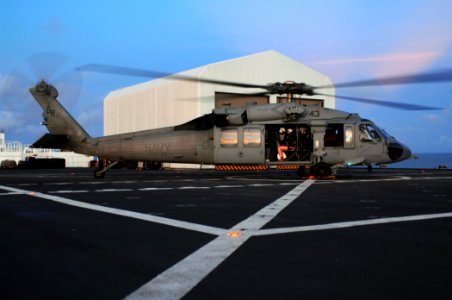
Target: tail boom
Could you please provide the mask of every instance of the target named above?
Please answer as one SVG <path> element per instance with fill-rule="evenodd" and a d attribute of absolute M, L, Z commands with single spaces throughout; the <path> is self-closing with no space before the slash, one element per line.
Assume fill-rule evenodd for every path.
<path fill-rule="evenodd" d="M 57 89 L 44 81 L 40 81 L 35 87 L 30 88 L 30 92 L 43 110 L 43 120 L 42 124 L 46 126 L 51 136 L 56 136 L 65 141 L 62 145 L 64 145 L 64 149 L 75 151 L 75 152 L 89 154 L 92 143 L 92 138 L 61 104 L 57 99 L 58 95 Z"/>

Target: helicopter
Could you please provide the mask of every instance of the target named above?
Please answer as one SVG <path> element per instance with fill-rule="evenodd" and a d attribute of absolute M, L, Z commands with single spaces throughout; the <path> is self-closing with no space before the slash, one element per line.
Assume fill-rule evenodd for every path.
<path fill-rule="evenodd" d="M 300 173 L 308 172 L 314 176 L 330 176 L 339 167 L 361 165 L 373 166 L 399 162 L 411 157 L 411 150 L 370 120 L 362 118 L 358 114 L 317 106 L 302 105 L 293 101 L 271 104 L 251 104 L 241 107 L 226 107 L 213 109 L 211 113 L 199 117 L 180 125 L 93 138 L 85 130 L 58 101 L 58 89 L 43 80 L 28 90 L 42 108 L 43 123 L 49 132 L 36 141 L 31 147 L 58 148 L 98 157 L 99 161 L 93 175 L 98 178 L 104 177 L 106 171 L 121 161 L 139 161 L 200 164 L 262 166 L 297 165 Z M 285 94 L 289 100 L 295 95 L 318 95 L 331 96 L 318 91 L 333 86 L 316 86 L 290 81 L 262 85 L 209 79 L 201 79 L 183 75 L 174 75 L 152 71 L 146 72 L 135 69 L 105 65 L 91 64 L 78 69 L 85 71 L 112 73 L 144 74 L 150 77 L 160 77 L 171 76 L 171 79 L 194 81 L 245 88 L 262 89 L 261 94 Z M 406 75 L 336 84 L 334 88 L 447 81 L 452 79 L 452 70 L 442 71 L 417 75 Z M 439 108 L 412 104 L 334 95 L 339 98 L 409 110 L 430 110 Z"/>

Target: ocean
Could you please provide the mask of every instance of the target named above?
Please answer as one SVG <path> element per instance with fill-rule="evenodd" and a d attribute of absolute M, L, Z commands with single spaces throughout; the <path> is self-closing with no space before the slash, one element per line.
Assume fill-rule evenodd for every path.
<path fill-rule="evenodd" d="M 410 159 L 397 163 L 387 165 L 388 168 L 420 168 L 437 169 L 441 166 L 447 166 L 448 170 L 452 168 L 452 153 L 418 153 L 414 154 L 418 159 Z"/>

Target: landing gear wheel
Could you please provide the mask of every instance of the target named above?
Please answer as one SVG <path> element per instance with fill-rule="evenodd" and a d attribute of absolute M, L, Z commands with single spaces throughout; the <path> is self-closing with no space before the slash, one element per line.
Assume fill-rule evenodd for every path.
<path fill-rule="evenodd" d="M 323 162 L 319 162 L 321 163 L 318 163 L 312 167 L 311 168 L 311 174 L 317 177 L 326 176 L 330 176 L 332 173 L 331 166 L 328 164 Z"/>

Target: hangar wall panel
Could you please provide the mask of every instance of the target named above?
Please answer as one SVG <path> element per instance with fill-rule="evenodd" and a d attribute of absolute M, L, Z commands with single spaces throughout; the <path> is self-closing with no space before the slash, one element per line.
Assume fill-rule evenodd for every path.
<path fill-rule="evenodd" d="M 191 116 L 199 114 L 199 92 L 198 83 L 185 82 L 165 80 L 165 82 L 161 82 L 156 86 L 151 82 L 148 84 L 144 84 L 116 92 L 110 93 L 105 100 L 104 105 L 104 134 L 107 135 L 143 130 L 159 127 L 169 126 L 183 123 L 189 120 Z"/>

